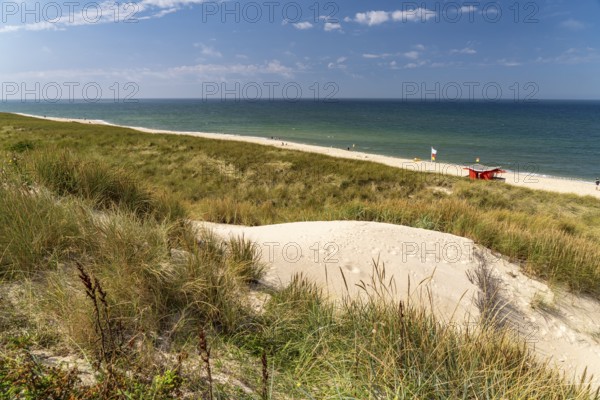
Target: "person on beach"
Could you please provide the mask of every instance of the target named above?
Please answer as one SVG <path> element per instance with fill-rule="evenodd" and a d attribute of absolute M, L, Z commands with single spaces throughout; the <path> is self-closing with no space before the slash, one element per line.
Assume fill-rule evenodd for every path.
<path fill-rule="evenodd" d="M 600 182 L 600 178 L 597 177 L 595 182 L 596 186 L 596 190 L 599 190 Z"/>

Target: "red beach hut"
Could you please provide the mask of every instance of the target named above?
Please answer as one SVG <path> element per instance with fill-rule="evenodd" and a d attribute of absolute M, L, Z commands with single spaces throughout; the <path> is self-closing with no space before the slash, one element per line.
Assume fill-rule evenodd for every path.
<path fill-rule="evenodd" d="M 488 180 L 499 179 L 498 175 L 507 172 L 499 167 L 490 167 L 479 164 L 474 164 L 463 169 L 469 170 L 469 179 L 475 179 Z"/>

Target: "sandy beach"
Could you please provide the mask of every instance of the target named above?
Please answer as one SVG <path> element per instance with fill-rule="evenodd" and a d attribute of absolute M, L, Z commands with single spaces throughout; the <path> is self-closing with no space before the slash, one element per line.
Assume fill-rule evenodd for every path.
<path fill-rule="evenodd" d="M 462 165 L 439 162 L 421 161 L 367 153 L 358 151 L 290 142 L 267 138 L 217 133 L 197 132 L 186 132 L 166 130 L 151 129 L 140 127 L 120 126 L 147 133 L 184 135 L 221 140 L 228 140 L 252 143 L 331 156 L 340 158 L 370 161 L 402 169 L 453 176 L 467 176 L 467 172 Z M 560 193 L 569 193 L 584 196 L 588 195 L 600 198 L 600 190 L 596 190 L 594 182 L 587 182 L 581 180 L 537 175 L 528 172 L 508 171 L 503 175 L 506 184 Z M 86 120 L 80 119 L 48 117 L 19 113 L 18 115 L 61 122 L 73 122 L 87 124 L 95 124 L 113 126 L 119 126 L 100 120 Z"/>

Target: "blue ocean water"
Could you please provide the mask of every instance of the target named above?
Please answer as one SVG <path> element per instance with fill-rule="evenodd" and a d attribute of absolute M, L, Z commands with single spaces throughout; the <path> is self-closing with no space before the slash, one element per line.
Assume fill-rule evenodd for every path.
<path fill-rule="evenodd" d="M 501 102 L 431 102 L 391 100 L 339 100 L 335 102 L 297 101 L 271 101 L 249 102 L 171 99 L 152 100 L 148 99 L 132 103 L 118 103 L 103 101 L 95 103 L 79 102 L 38 103 L 13 101 L 0 103 L 0 111 L 73 118 L 101 119 L 114 124 L 171 130 L 225 133 L 265 137 L 278 137 L 283 140 L 342 148 L 355 145 L 357 150 L 371 153 L 403 157 L 429 159 L 431 146 L 438 150 L 438 161 L 463 164 L 473 163 L 477 157 L 485 164 L 546 175 L 591 180 L 600 174 L 600 101 L 540 101 L 531 103 Z"/>

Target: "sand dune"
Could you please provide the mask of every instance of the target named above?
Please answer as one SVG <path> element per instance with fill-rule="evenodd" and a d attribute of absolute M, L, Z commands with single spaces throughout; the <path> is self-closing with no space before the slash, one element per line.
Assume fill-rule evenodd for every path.
<path fill-rule="evenodd" d="M 509 329 L 529 345 L 541 359 L 548 360 L 570 376 L 578 376 L 587 366 L 589 374 L 595 375 L 594 385 L 600 386 L 600 328 L 597 323 L 597 317 L 600 313 L 600 302 L 551 289 L 545 284 L 523 275 L 519 267 L 475 245 L 471 240 L 444 233 L 395 225 L 369 222 L 339 221 L 335 222 L 306 222 L 254 227 L 235 226 L 207 223 L 197 223 L 222 237 L 243 236 L 257 243 L 261 250 L 262 259 L 269 267 L 265 282 L 272 285 L 286 285 L 295 273 L 302 273 L 323 287 L 332 298 L 338 298 L 346 293 L 357 295 L 360 291 L 356 285 L 362 282 L 369 283 L 373 272 L 373 261 L 378 259 L 380 264 L 385 264 L 386 279 L 393 278 L 396 288 L 396 296 L 405 301 L 419 302 L 426 307 L 433 305 L 433 311 L 439 319 L 462 327 L 476 322 L 479 313 L 472 300 L 480 289 L 467 278 L 466 271 L 478 268 L 476 253 L 482 254 L 503 284 L 503 297 L 510 303 Z"/>

